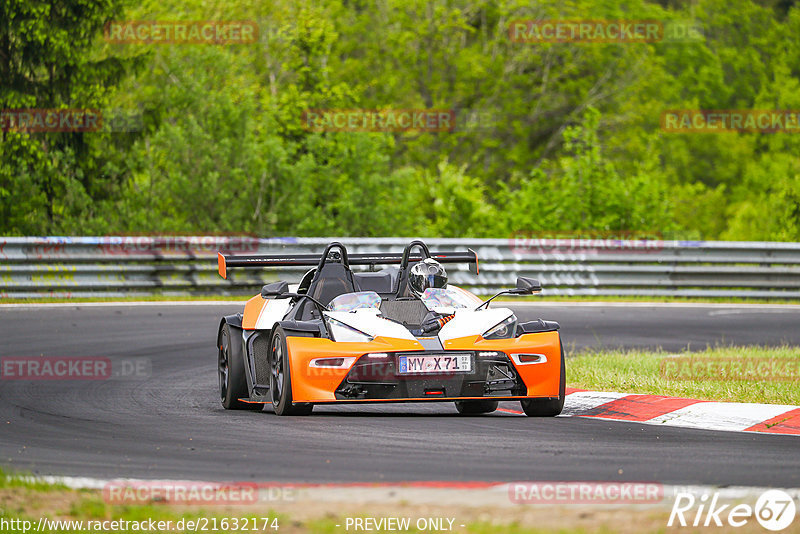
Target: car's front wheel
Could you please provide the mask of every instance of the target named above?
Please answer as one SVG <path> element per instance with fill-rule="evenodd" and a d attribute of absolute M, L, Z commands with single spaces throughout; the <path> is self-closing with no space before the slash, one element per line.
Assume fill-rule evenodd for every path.
<path fill-rule="evenodd" d="M 455 404 L 457 410 L 460 414 L 467 415 L 472 415 L 490 413 L 495 411 L 498 407 L 499 402 L 495 400 L 472 400 L 468 401 L 456 401 Z"/>
<path fill-rule="evenodd" d="M 218 374 L 221 403 L 225 409 L 256 410 L 262 409 L 263 404 L 242 402 L 238 399 L 249 397 L 245 374 L 241 337 L 236 330 L 226 323 L 220 329 L 218 340 Z"/>
<path fill-rule="evenodd" d="M 290 370 L 290 365 L 285 332 L 281 327 L 275 327 L 270 346 L 270 359 L 272 403 L 276 415 L 309 415 L 313 409 L 313 405 L 306 403 L 292 403 L 292 390 Z"/>
<path fill-rule="evenodd" d="M 558 398 L 550 399 L 526 399 L 521 401 L 521 405 L 524 412 L 527 416 L 536 417 L 554 417 L 558 415 L 562 412 L 565 400 L 566 379 L 565 374 L 565 363 L 563 346 L 562 344 L 561 349 L 560 381 Z"/>

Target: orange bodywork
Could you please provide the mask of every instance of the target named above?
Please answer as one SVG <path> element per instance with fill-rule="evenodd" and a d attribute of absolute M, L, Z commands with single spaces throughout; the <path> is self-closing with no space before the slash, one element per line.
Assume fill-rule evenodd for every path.
<path fill-rule="evenodd" d="M 223 254 L 218 252 L 218 273 L 223 279 L 227 279 L 227 268 L 226 259 Z"/>
<path fill-rule="evenodd" d="M 268 301 L 263 298 L 259 295 L 258 295 L 250 299 L 246 303 L 242 320 L 242 328 L 246 330 L 254 330 L 259 316 L 267 305 Z"/>
<path fill-rule="evenodd" d="M 542 363 L 523 365 L 514 365 L 528 389 L 527 397 L 555 397 L 559 395 L 561 358 L 561 346 L 558 331 L 528 334 L 524 334 L 516 338 L 509 339 L 489 340 L 484 339 L 480 336 L 454 339 L 445 342 L 443 347 L 447 350 L 474 350 L 499 351 L 507 354 L 518 353 L 532 353 L 545 354 L 547 362 Z"/>
<path fill-rule="evenodd" d="M 293 401 L 298 402 L 398 402 L 398 399 L 336 400 L 335 392 L 351 368 L 319 368 L 310 366 L 311 360 L 317 358 L 357 358 L 364 354 L 386 352 L 418 351 L 423 348 L 419 341 L 377 337 L 372 342 L 358 343 L 342 343 L 323 338 L 303 337 L 288 337 L 286 341 L 289 354 Z M 537 353 L 546 355 L 547 362 L 527 365 L 514 365 L 527 387 L 527 397 L 555 397 L 559 396 L 561 356 L 560 338 L 558 332 L 544 332 L 524 335 L 514 339 L 486 340 L 479 336 L 449 340 L 444 345 L 445 350 L 496 351 L 507 353 Z M 401 399 L 405 401 L 420 400 L 431 401 L 431 398 L 418 399 Z"/>
<path fill-rule="evenodd" d="M 299 402 L 337 401 L 334 393 L 349 372 L 350 368 L 320 368 L 310 367 L 310 361 L 315 358 L 326 357 L 356 357 L 369 353 L 422 350 L 422 346 L 419 342 L 410 340 L 376 337 L 372 342 L 358 343 L 338 343 L 326 338 L 296 337 L 287 337 L 286 341 L 290 359 L 290 368 L 293 400 Z"/>

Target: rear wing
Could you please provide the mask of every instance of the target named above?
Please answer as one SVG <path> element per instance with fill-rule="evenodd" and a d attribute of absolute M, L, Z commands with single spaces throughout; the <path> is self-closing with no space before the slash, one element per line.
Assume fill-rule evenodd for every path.
<path fill-rule="evenodd" d="M 218 252 L 218 270 L 221 277 L 227 280 L 227 268 L 251 268 L 300 266 L 317 267 L 325 256 L 321 254 L 256 255 L 225 255 Z M 377 265 L 398 265 L 403 263 L 404 253 L 368 253 L 366 254 L 347 254 L 344 258 L 340 258 L 336 261 L 344 260 L 348 265 L 368 265 L 373 267 Z M 478 257 L 475 251 L 467 248 L 467 252 L 431 252 L 430 257 L 441 263 L 469 263 L 469 271 L 475 274 L 479 273 Z M 420 254 L 410 254 L 407 259 L 408 263 L 420 261 L 427 256 Z"/>

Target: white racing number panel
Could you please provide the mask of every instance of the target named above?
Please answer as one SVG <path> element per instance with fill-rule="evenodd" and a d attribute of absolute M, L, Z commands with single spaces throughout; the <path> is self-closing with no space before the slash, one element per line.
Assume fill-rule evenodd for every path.
<path fill-rule="evenodd" d="M 470 354 L 457 354 L 437 355 L 398 355 L 397 364 L 398 374 L 404 375 L 411 374 L 428 374 L 472 372 L 472 359 Z"/>

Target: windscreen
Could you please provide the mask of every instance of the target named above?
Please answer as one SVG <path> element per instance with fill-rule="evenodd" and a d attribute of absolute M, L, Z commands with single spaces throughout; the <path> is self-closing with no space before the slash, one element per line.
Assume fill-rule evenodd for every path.
<path fill-rule="evenodd" d="M 445 288 L 427 288 L 420 297 L 425 304 L 427 308 L 431 310 L 435 308 L 465 308 L 476 305 L 467 293 L 460 290 Z"/>
<path fill-rule="evenodd" d="M 347 293 L 334 298 L 329 305 L 331 311 L 346 312 L 351 312 L 360 309 L 365 309 L 372 308 L 379 309 L 381 302 L 381 298 L 376 292 L 370 291 Z"/>

